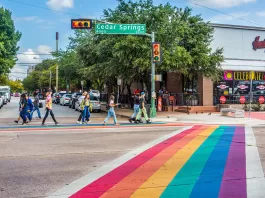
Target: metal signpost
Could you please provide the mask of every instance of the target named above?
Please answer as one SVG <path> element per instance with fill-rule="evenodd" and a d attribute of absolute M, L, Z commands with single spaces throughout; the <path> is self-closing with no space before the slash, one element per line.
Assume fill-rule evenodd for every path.
<path fill-rule="evenodd" d="M 144 24 L 96 24 L 95 27 L 95 33 L 98 34 L 120 34 L 137 35 L 142 35 L 146 34 L 146 25 Z"/>
<path fill-rule="evenodd" d="M 82 91 L 83 94 L 83 89 L 84 81 L 81 81 Z"/>
<path fill-rule="evenodd" d="M 249 119 L 251 115 L 251 111 L 253 96 L 252 87 L 252 83 L 255 76 L 255 72 L 253 71 L 251 71 L 250 74 L 250 80 L 251 78 L 250 85 L 249 100 Z"/>

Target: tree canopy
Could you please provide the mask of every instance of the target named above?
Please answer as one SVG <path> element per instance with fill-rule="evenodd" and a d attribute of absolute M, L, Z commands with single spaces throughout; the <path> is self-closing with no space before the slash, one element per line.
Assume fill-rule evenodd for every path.
<path fill-rule="evenodd" d="M 12 21 L 11 13 L 9 10 L 5 9 L 3 8 L 4 7 L 0 8 L 0 66 L 1 64 L 0 71 L 0 75 L 6 74 L 10 72 L 10 69 L 15 65 L 16 59 L 16 54 L 19 49 L 18 45 L 17 44 L 21 37 L 21 33 L 17 31 L 16 31 L 13 20 Z"/>

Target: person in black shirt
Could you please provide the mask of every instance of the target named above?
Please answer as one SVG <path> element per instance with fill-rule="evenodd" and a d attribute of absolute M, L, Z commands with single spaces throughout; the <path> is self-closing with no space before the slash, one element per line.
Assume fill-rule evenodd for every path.
<path fill-rule="evenodd" d="M 25 125 L 27 121 L 28 109 L 28 102 L 26 96 L 26 94 L 22 94 L 21 106 L 20 111 L 20 116 L 22 117 L 23 121 L 22 125 Z"/>
<path fill-rule="evenodd" d="M 135 121 L 137 119 L 135 119 L 139 111 L 140 101 L 139 93 L 136 93 L 135 97 L 134 95 L 134 112 L 130 119 L 129 118 L 129 122 Z"/>
<path fill-rule="evenodd" d="M 149 122 L 150 124 L 150 119 L 148 117 L 145 106 L 145 92 L 142 92 L 141 95 L 140 100 L 140 104 L 139 111 L 136 117 L 136 123 L 139 123 L 140 121 L 140 119 L 143 112 L 144 116 L 144 117 L 148 124 Z"/>

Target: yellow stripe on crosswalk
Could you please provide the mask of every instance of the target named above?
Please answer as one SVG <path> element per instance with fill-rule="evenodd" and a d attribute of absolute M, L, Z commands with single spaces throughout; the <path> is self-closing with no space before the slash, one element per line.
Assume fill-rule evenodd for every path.
<path fill-rule="evenodd" d="M 193 154 L 208 137 L 217 127 L 218 126 L 210 126 L 209 128 L 202 130 L 202 131 L 199 135 L 180 150 L 173 156 L 144 183 L 132 194 L 131 198 L 144 198 L 146 197 L 159 198 L 167 186 L 171 181 Z"/>

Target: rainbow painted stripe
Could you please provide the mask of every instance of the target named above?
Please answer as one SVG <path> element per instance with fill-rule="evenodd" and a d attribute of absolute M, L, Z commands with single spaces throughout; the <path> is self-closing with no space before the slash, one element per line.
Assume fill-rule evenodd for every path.
<path fill-rule="evenodd" d="M 136 198 L 154 198 L 159 197 L 163 198 L 174 197 L 184 198 L 189 197 L 195 198 L 202 197 L 207 197 L 211 198 L 218 197 L 222 198 L 233 197 L 244 198 L 248 197 L 247 189 L 246 144 L 246 139 L 245 128 L 242 126 L 195 126 L 160 143 L 145 151 L 113 170 L 83 188 L 71 196 L 71 198 L 84 198 L 82 197 L 96 198 L 100 197 L 105 198 L 125 198 L 129 197 Z"/>

